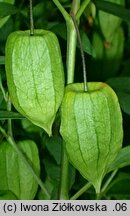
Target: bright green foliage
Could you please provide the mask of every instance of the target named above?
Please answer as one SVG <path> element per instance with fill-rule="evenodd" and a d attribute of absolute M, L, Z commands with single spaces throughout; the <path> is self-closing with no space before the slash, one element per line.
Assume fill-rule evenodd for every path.
<path fill-rule="evenodd" d="M 0 200 L 17 200 L 17 197 L 10 191 L 9 191 L 4 190 L 0 191 Z"/>
<path fill-rule="evenodd" d="M 121 60 L 122 56 L 123 56 L 124 44 L 124 32 L 122 28 L 120 26 L 117 31 L 113 34 L 112 41 L 108 45 L 108 47 L 106 43 L 105 52 L 105 56 L 107 60 L 115 59 L 117 60 Z"/>
<path fill-rule="evenodd" d="M 122 19 L 114 15 L 107 13 L 103 11 L 99 11 L 99 21 L 101 29 L 102 32 L 104 37 L 105 37 L 106 41 L 111 41 L 113 34 L 116 32 L 120 25 L 122 20 L 120 20 Z M 126 1 L 122 0 L 109 0 L 109 2 L 115 3 L 120 5 L 124 5 L 125 4 L 124 2 Z"/>
<path fill-rule="evenodd" d="M 6 141 L 5 141 L 0 144 L 0 190 L 5 191 L 11 191 L 17 198 L 18 199 L 23 200 L 21 199 L 29 200 L 34 199 L 35 196 L 37 191 L 38 185 L 34 178 L 28 169 L 28 168 L 21 158 L 19 157 L 11 145 Z M 25 155 L 30 163 L 37 174 L 38 176 L 40 171 L 40 167 L 38 151 L 36 144 L 32 141 L 30 140 L 26 140 L 24 141 L 20 141 L 18 142 L 18 146 Z"/>
<path fill-rule="evenodd" d="M 60 105 L 63 96 L 64 88 L 64 81 L 63 68 L 60 50 L 59 44 L 56 36 L 51 32 L 43 30 L 35 30 L 34 36 L 30 36 L 29 30 L 25 31 L 18 31 L 13 33 L 8 37 L 6 47 L 6 54 L 5 61 L 7 80 L 8 87 L 10 95 L 12 102 L 15 107 L 20 113 L 26 117 L 33 123 L 42 128 L 50 135 L 53 122 L 57 111 Z"/>
<path fill-rule="evenodd" d="M 122 145 L 123 130 L 122 129 L 122 117 L 117 97 L 113 90 L 105 83 L 97 82 L 88 83 L 89 92 L 83 92 L 83 84 L 71 84 L 66 87 L 66 90 L 62 105 L 61 114 L 61 126 L 60 131 L 63 138 L 65 142 L 66 149 L 71 162 L 79 171 L 85 178 L 93 184 L 95 188 L 97 193 L 99 193 L 102 180 L 106 172 L 109 165 L 114 159 L 119 151 Z"/>
<path fill-rule="evenodd" d="M 110 77 L 117 73 L 118 69 L 119 70 L 121 62 L 123 56 L 124 48 L 124 33 L 122 27 L 119 27 L 115 33 L 114 33 L 112 38 L 111 41 L 104 41 L 100 35 L 96 32 L 94 32 L 92 42 L 96 55 L 96 56 L 95 60 L 99 60 L 101 64 L 100 67 L 100 73 L 101 73 L 103 78 Z"/>
<path fill-rule="evenodd" d="M 92 40 L 92 44 L 95 51 L 96 59 L 100 59 L 99 60 L 103 59 L 104 55 L 104 46 L 103 41 L 99 34 L 100 33 L 94 32 L 93 35 Z"/>
<path fill-rule="evenodd" d="M 0 17 L 0 28 L 6 23 L 10 16 L 6 16 L 4 17 Z M 0 0 L 0 4 L 1 2 L 4 3 L 14 4 L 14 1 L 16 0 Z"/>

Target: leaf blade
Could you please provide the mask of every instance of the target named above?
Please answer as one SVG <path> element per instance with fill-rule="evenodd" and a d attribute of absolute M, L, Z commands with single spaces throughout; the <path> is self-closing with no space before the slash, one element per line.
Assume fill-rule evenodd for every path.
<path fill-rule="evenodd" d="M 24 117 L 20 114 L 16 112 L 8 111 L 0 111 L 0 120 L 13 119 L 23 119 L 26 117 Z"/>
<path fill-rule="evenodd" d="M 115 3 L 111 3 L 107 1 L 99 0 L 92 0 L 96 6 L 97 8 L 98 9 L 104 11 L 108 13 L 110 13 L 116 16 L 118 16 L 127 22 L 130 22 L 130 10 L 123 7 L 124 6 L 118 5 Z"/>
<path fill-rule="evenodd" d="M 122 148 L 119 152 L 114 161 L 109 165 L 108 172 L 110 172 L 116 169 L 118 169 L 128 165 L 130 165 L 130 146 L 129 146 Z"/>

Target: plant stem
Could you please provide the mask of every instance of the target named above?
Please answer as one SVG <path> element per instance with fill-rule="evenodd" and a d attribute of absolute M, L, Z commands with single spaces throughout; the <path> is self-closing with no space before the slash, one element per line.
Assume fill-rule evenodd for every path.
<path fill-rule="evenodd" d="M 70 15 L 70 18 L 68 22 L 67 23 L 67 84 L 73 83 L 74 81 L 75 62 L 76 51 L 77 39 L 77 35 L 75 27 L 72 19 Z M 71 13 L 76 14 L 80 6 L 80 1 L 78 0 L 73 0 L 71 9 Z"/>
<path fill-rule="evenodd" d="M 12 120 L 10 119 L 8 119 L 8 130 L 7 134 L 12 137 L 13 137 L 12 126 Z M 7 111 L 11 111 L 12 106 L 9 95 L 8 94 L 7 107 Z"/>
<path fill-rule="evenodd" d="M 107 180 L 103 187 L 102 188 L 100 193 L 96 195 L 96 200 L 100 200 L 106 190 L 108 186 L 115 176 L 118 171 L 118 169 L 117 169 L 113 171 L 110 176 Z"/>
<path fill-rule="evenodd" d="M 75 200 L 79 197 L 91 187 L 93 185 L 89 182 L 83 186 L 75 195 L 70 198 L 70 200 Z"/>
<path fill-rule="evenodd" d="M 58 0 L 53 0 L 53 1 L 58 8 L 62 14 L 66 22 L 67 28 L 67 62 L 66 60 L 67 68 L 67 84 L 69 84 L 73 82 L 74 80 L 75 61 L 76 48 L 77 40 L 76 30 L 75 29 L 74 24 L 71 17 L 66 11 L 63 7 Z M 79 8 L 80 4 L 80 0 L 73 0 L 71 10 L 74 14 L 76 14 Z"/>
<path fill-rule="evenodd" d="M 62 200 L 67 200 L 69 199 L 68 194 L 68 175 L 69 165 L 68 158 L 66 154 L 64 146 L 63 145 L 62 148 L 62 157 L 61 172 L 61 180 L 60 191 L 60 195 L 59 199 Z M 64 145 L 64 143 L 62 144 Z"/>
<path fill-rule="evenodd" d="M 1 75 L 0 77 L 0 88 L 3 94 L 4 99 L 7 105 L 7 111 L 11 111 L 11 105 L 12 107 L 11 103 L 10 98 L 8 93 L 6 94 L 5 90 L 2 84 Z M 10 119 L 8 119 L 8 135 L 13 136 L 12 129 L 12 120 Z"/>
<path fill-rule="evenodd" d="M 69 53 L 69 55 L 67 55 L 67 63 L 66 61 L 67 67 L 67 84 L 73 83 L 74 82 L 74 78 L 75 64 L 75 57 L 76 51 L 77 37 L 76 32 L 74 28 L 74 25 L 72 21 L 70 21 L 67 25 L 67 53 Z"/>
<path fill-rule="evenodd" d="M 0 76 L 0 88 L 2 92 L 4 100 L 5 100 L 6 103 L 7 101 L 7 96 L 4 88 L 2 82 L 1 73 Z"/>
<path fill-rule="evenodd" d="M 75 20 L 79 20 L 81 16 L 88 4 L 89 4 L 90 0 L 84 0 L 81 5 L 79 9 L 76 14 L 75 18 L 77 19 Z"/>
<path fill-rule="evenodd" d="M 88 90 L 87 81 L 86 70 L 86 66 L 84 53 L 81 39 L 78 27 L 75 17 L 73 13 L 71 13 L 72 21 L 73 19 L 74 25 L 76 30 L 79 43 L 80 47 L 82 61 L 83 69 L 83 73 L 84 87 L 84 92 L 87 92 Z"/>
<path fill-rule="evenodd" d="M 68 22 L 70 20 L 70 16 L 69 15 L 61 4 L 58 0 L 53 0 L 53 1 L 62 14 L 66 22 Z"/>
<path fill-rule="evenodd" d="M 74 81 L 75 62 L 76 48 L 77 41 L 77 37 L 75 29 L 71 16 L 69 14 L 69 20 L 68 18 L 66 19 L 67 31 L 67 64 L 67 84 L 73 83 Z M 65 195 L 64 198 L 68 198 L 68 183 L 69 175 L 68 177 L 69 167 L 69 163 L 64 146 L 63 145 L 62 161 L 62 165 L 61 182 L 61 196 L 59 197 L 63 197 L 63 193 Z M 79 8 L 80 6 L 80 0 L 73 0 L 71 10 L 71 12 L 75 14 Z M 62 183 L 63 180 L 63 185 Z M 65 186 L 65 190 L 64 188 Z"/>
<path fill-rule="evenodd" d="M 106 190 L 108 186 L 117 173 L 118 171 L 118 169 L 117 169 L 113 171 L 110 176 L 107 180 L 103 187 L 102 186 L 101 193 L 102 193 Z"/>
<path fill-rule="evenodd" d="M 5 132 L 5 131 L 0 125 L 0 130 L 7 140 L 17 153 L 18 155 L 24 162 L 30 171 L 37 182 L 41 188 L 43 192 L 48 198 L 49 199 L 50 197 L 49 192 L 48 192 L 40 178 L 38 176 L 33 169 L 31 165 L 27 159 L 22 152 L 21 152 L 13 138 Z"/>
<path fill-rule="evenodd" d="M 30 34 L 31 36 L 34 35 L 34 24 L 33 17 L 33 13 L 32 0 L 29 0 L 29 4 L 30 16 Z"/>
<path fill-rule="evenodd" d="M 77 39 L 76 31 L 71 17 L 66 11 L 63 7 L 58 0 L 53 0 L 53 1 L 58 8 L 62 14 L 66 22 L 67 28 L 67 63 L 66 61 L 67 67 L 67 84 L 73 83 L 74 81 L 75 60 L 76 49 Z M 62 147 L 62 157 L 61 176 L 60 195 L 60 199 L 68 199 L 68 179 L 69 163 L 68 158 L 65 151 L 64 144 Z M 73 0 L 72 4 L 71 11 L 73 14 L 76 14 L 80 6 L 80 0 Z"/>

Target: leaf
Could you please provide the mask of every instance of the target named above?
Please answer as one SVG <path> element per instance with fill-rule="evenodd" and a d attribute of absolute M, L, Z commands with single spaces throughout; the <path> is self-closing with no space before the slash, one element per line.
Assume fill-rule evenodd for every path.
<path fill-rule="evenodd" d="M 14 14 L 18 12 L 18 9 L 13 5 L 8 3 L 0 2 L 0 18 L 10 15 Z"/>
<path fill-rule="evenodd" d="M 0 106 L 3 100 L 3 93 L 1 91 L 0 89 Z"/>
<path fill-rule="evenodd" d="M 46 188 L 50 195 L 50 198 L 48 199 L 51 199 L 51 194 L 54 188 L 54 182 L 56 181 L 52 180 L 48 175 L 44 183 L 45 188 Z M 45 195 L 41 189 L 38 193 L 38 200 L 47 200 L 48 198 L 46 195 L 46 193 Z"/>
<path fill-rule="evenodd" d="M 10 16 L 9 15 L 8 16 L 5 16 L 1 18 L 1 17 L 0 17 L 0 28 L 2 28 L 4 25 L 9 19 Z M 1 4 L 1 2 L 6 4 L 9 3 L 9 7 L 11 4 L 14 4 L 14 2 L 15 0 L 0 0 L 0 4 Z M 4 11 L 2 11 L 3 13 Z M 4 31 L 6 30 L 4 29 Z M 2 10 L 0 9 L 0 10 Z M 1 16 L 1 15 L 0 16 Z M 3 29 L 2 29 L 3 30 Z"/>
<path fill-rule="evenodd" d="M 24 117 L 20 114 L 15 112 L 9 111 L 0 111 L 0 120 L 11 119 L 23 119 L 26 117 Z"/>
<path fill-rule="evenodd" d="M 120 26 L 121 25 L 122 19 L 119 17 L 109 13 L 107 13 L 103 11 L 99 10 L 98 15 L 98 17 L 100 25 L 101 30 L 106 41 L 112 42 L 111 41 L 114 34 Z M 124 0 L 119 0 L 117 1 L 113 0 L 109 0 L 110 3 L 114 3 L 113 2 L 117 3 L 117 4 L 122 6 L 123 5 L 124 7 Z"/>
<path fill-rule="evenodd" d="M 67 34 L 66 25 L 63 23 L 59 23 L 61 24 L 57 23 L 59 24 L 54 25 L 50 30 L 54 32 L 55 34 L 60 36 L 62 39 L 67 40 Z"/>
<path fill-rule="evenodd" d="M 45 159 L 43 160 L 47 174 L 48 177 L 53 181 L 53 185 L 56 187 L 58 187 L 58 184 L 60 184 L 61 167 L 57 165 L 54 163 L 53 162 L 51 159 Z M 76 170 L 75 169 L 70 163 L 69 166 L 69 176 L 68 187 L 70 190 L 75 181 Z"/>
<path fill-rule="evenodd" d="M 113 88 L 117 91 L 122 92 L 130 93 L 130 77 L 115 77 L 117 78 L 112 78 L 107 80 L 107 83 Z"/>
<path fill-rule="evenodd" d="M 0 65 L 4 65 L 5 63 L 5 57 L 4 56 L 0 56 Z"/>
<path fill-rule="evenodd" d="M 31 199 L 29 200 L 34 199 L 35 195 L 37 191 L 38 185 L 34 178 L 28 169 L 26 165 L 22 160 L 17 154 L 10 144 L 5 141 L 0 144 L 0 190 L 9 190 L 14 193 L 16 197 L 21 200 L 24 199 L 26 200 Z M 18 142 L 18 145 L 21 150 L 25 155 L 31 164 L 35 172 L 39 175 L 40 166 L 39 161 L 38 150 L 36 145 L 33 141 L 29 140 L 24 140 L 26 141 L 22 141 Z"/>
<path fill-rule="evenodd" d="M 61 162 L 61 152 L 62 140 L 60 136 L 54 136 L 49 138 L 48 136 L 45 136 L 43 140 L 43 141 L 47 148 L 50 153 L 53 157 L 57 163 L 59 165 Z"/>
<path fill-rule="evenodd" d="M 17 200 L 17 197 L 10 191 L 3 191 L 5 190 L 2 191 L 1 189 L 0 194 L 0 200 Z"/>
<path fill-rule="evenodd" d="M 122 110 L 126 113 L 130 115 L 130 94 L 125 93 L 121 92 L 117 92 L 117 95 L 119 99 Z"/>
<path fill-rule="evenodd" d="M 45 169 L 49 177 L 54 180 L 58 182 L 60 181 L 60 166 L 59 166 L 55 164 L 54 164 L 52 160 L 46 158 L 46 159 L 43 160 L 45 167 Z"/>
<path fill-rule="evenodd" d="M 115 3 L 111 3 L 107 1 L 101 0 L 92 0 L 95 5 L 96 5 L 97 9 L 102 10 L 108 13 L 110 13 L 119 17 L 128 22 L 130 22 L 130 10 L 125 8 L 122 6 Z"/>
<path fill-rule="evenodd" d="M 84 52 L 88 53 L 88 54 L 93 56 L 94 58 L 95 56 L 95 52 L 92 45 L 91 44 L 91 43 L 86 33 L 82 31 L 81 32 L 81 38 Z M 50 29 L 54 32 L 54 33 L 58 35 L 65 40 L 67 40 L 67 36 L 66 25 L 62 23 L 58 24 L 57 24 Z M 79 49 L 79 44 L 77 44 L 77 45 Z"/>
<path fill-rule="evenodd" d="M 43 132 L 43 130 L 39 127 L 35 125 L 30 121 L 28 119 L 24 118 L 25 119 L 22 119 L 21 123 L 24 130 L 28 132 L 29 133 L 34 133 L 32 134 Z"/>
<path fill-rule="evenodd" d="M 116 78 L 112 78 L 108 80 L 107 81 L 107 82 L 115 91 L 119 99 L 120 104 L 123 111 L 128 114 L 130 115 L 130 78 L 128 77 L 118 77 Z"/>
<path fill-rule="evenodd" d="M 49 177 L 52 182 L 53 187 L 51 193 L 51 199 L 58 199 L 58 196 L 59 190 L 58 190 L 60 182 L 60 166 L 56 165 L 50 158 L 48 160 L 47 158 L 43 160 L 43 161 L 47 175 L 47 177 Z"/>
<path fill-rule="evenodd" d="M 120 172 L 117 176 L 108 187 L 107 190 L 107 196 L 112 197 L 114 197 L 116 199 L 130 199 L 130 186 L 129 188 L 130 180 L 130 174 Z"/>
<path fill-rule="evenodd" d="M 110 172 L 116 169 L 122 168 L 122 167 L 130 165 L 130 146 L 128 146 L 123 148 L 119 151 L 119 152 L 114 161 L 109 165 L 107 173 L 108 172 Z"/>
<path fill-rule="evenodd" d="M 81 36 L 83 48 L 84 52 L 89 53 L 87 54 L 94 56 L 92 57 L 96 57 L 96 54 L 94 49 L 91 43 L 90 42 L 90 41 L 86 33 L 85 32 L 81 32 Z M 79 45 L 78 46 L 79 48 Z"/>
<path fill-rule="evenodd" d="M 70 163 L 69 166 L 69 185 L 68 186 L 70 190 L 73 185 L 75 181 L 76 174 L 76 170 Z"/>

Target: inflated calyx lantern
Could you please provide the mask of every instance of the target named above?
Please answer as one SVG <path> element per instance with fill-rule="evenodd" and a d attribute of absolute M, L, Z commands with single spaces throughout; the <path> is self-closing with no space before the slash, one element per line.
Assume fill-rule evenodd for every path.
<path fill-rule="evenodd" d="M 34 35 L 30 35 L 30 30 L 22 31 L 17 31 L 10 34 L 7 40 L 6 46 L 5 63 L 8 88 L 11 99 L 14 106 L 21 114 L 27 118 L 33 123 L 38 126 L 42 128 L 50 135 L 53 122 L 55 118 L 56 113 L 61 103 L 63 97 L 64 89 L 64 76 L 63 67 L 60 49 L 59 45 L 58 40 L 55 34 L 49 31 L 36 29 L 34 32 Z"/>
<path fill-rule="evenodd" d="M 115 158 L 119 151 L 122 145 L 123 134 L 122 125 L 122 116 L 117 96 L 110 86 L 104 83 L 100 82 L 89 82 L 87 83 L 82 83 L 70 84 L 66 87 L 61 109 L 61 123 L 60 132 L 64 140 L 66 150 L 70 161 L 73 165 L 81 174 L 85 178 L 92 183 L 95 188 L 97 194 L 100 192 L 101 185 L 103 178 L 107 172 L 108 167 Z"/>

